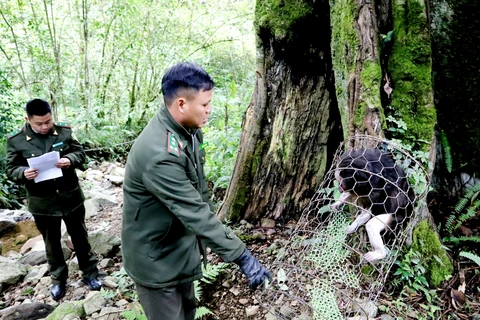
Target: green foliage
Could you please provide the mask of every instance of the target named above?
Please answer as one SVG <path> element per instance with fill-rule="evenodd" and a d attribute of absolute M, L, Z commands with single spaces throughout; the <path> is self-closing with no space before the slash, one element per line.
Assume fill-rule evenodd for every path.
<path fill-rule="evenodd" d="M 267 0 L 263 1 L 257 1 L 256 13 L 256 22 L 257 28 L 265 28 L 269 29 L 271 33 L 275 35 L 276 38 L 288 38 L 293 35 L 289 33 L 293 25 L 310 13 L 312 9 L 307 2 L 296 0 Z"/>
<path fill-rule="evenodd" d="M 444 131 L 440 131 L 440 140 L 443 148 L 445 160 L 446 167 L 448 172 L 452 172 L 453 164 L 452 153 L 451 155 L 450 145 L 446 135 Z"/>
<path fill-rule="evenodd" d="M 28 287 L 30 288 L 28 288 L 24 290 L 19 294 L 22 296 L 29 296 L 35 293 L 35 292 L 34 288 Z"/>
<path fill-rule="evenodd" d="M 456 204 L 454 212 L 447 218 L 445 225 L 445 230 L 449 236 L 464 223 L 469 220 L 476 217 L 478 209 L 480 208 L 480 200 L 476 200 L 480 192 L 480 184 L 475 184 L 474 186 L 470 187 L 462 198 Z"/>
<path fill-rule="evenodd" d="M 124 268 L 122 267 L 118 272 L 114 272 L 111 276 L 117 278 L 118 288 L 118 293 L 116 293 L 136 301 L 138 300 L 138 297 L 136 292 L 134 289 L 134 284 L 133 280 L 129 277 Z M 107 294 L 107 295 L 112 293 L 104 293 Z"/>
<path fill-rule="evenodd" d="M 471 260 L 477 264 L 479 267 L 480 265 L 480 256 L 474 254 L 469 252 L 460 252 L 459 255 L 460 256 L 467 258 Z"/>
<path fill-rule="evenodd" d="M 426 275 L 428 283 L 433 286 L 436 287 L 443 281 L 450 277 L 453 271 L 453 265 L 446 253 L 446 252 L 436 234 L 431 228 L 427 221 L 423 220 L 417 225 L 413 233 L 413 242 L 411 248 L 412 251 L 419 253 L 426 271 Z"/>
<path fill-rule="evenodd" d="M 122 312 L 122 316 L 127 320 L 148 320 L 143 310 L 142 306 L 138 303 L 134 304 L 133 308 Z"/>
<path fill-rule="evenodd" d="M 479 243 L 480 245 L 480 236 L 474 235 L 470 236 L 464 236 L 458 237 L 452 236 L 446 237 L 442 240 L 446 243 L 450 243 L 454 245 L 458 245 L 462 243 L 472 242 Z"/>
<path fill-rule="evenodd" d="M 240 130 L 225 130 L 209 127 L 205 129 L 205 136 L 204 141 L 208 141 L 209 144 L 206 149 L 207 157 L 205 168 L 205 173 L 208 181 L 214 182 L 214 188 L 225 188 L 228 186 L 235 163 L 240 137 Z"/>
<path fill-rule="evenodd" d="M 202 263 L 202 270 L 203 276 L 201 279 L 194 282 L 194 291 L 196 300 L 199 302 L 202 300 L 202 287 L 200 283 L 211 284 L 217 280 L 218 276 L 228 268 L 229 264 L 225 263 L 220 263 L 215 265 L 213 264 L 207 263 L 206 268 Z M 204 316 L 212 314 L 214 313 L 205 306 L 201 306 L 196 309 L 195 319 L 202 319 Z"/>
<path fill-rule="evenodd" d="M 153 115 L 163 104 L 161 93 L 161 78 L 166 68 L 179 61 L 191 60 L 200 64 L 214 77 L 216 84 L 215 94 L 212 102 L 214 109 L 212 119 L 215 130 L 230 128 L 228 135 L 236 137 L 243 113 L 253 90 L 255 66 L 255 40 L 253 30 L 254 2 L 245 0 L 237 1 L 221 0 L 213 2 L 169 2 L 165 3 L 138 0 L 128 4 L 111 0 L 104 1 L 94 0 L 86 2 L 52 2 L 48 12 L 42 3 L 33 1 L 29 3 L 8 1 L 0 7 L 7 23 L 0 24 L 3 51 L 0 51 L 0 65 L 6 66 L 10 78 L 12 94 L 26 100 L 25 91 L 29 96 L 53 100 L 54 115 L 60 120 L 71 122 L 79 141 L 84 145 L 89 156 L 122 160 L 130 148 L 131 143 Z M 52 35 L 46 31 L 56 27 L 61 28 L 61 32 Z M 231 146 L 229 139 L 216 146 L 222 148 Z M 219 172 L 214 181 L 229 174 Z M 85 29 L 86 38 L 79 31 Z M 47 15 L 50 19 L 40 19 Z"/>
<path fill-rule="evenodd" d="M 380 305 L 379 310 L 388 314 L 396 314 L 395 320 L 400 320 L 407 319 L 426 320 L 439 319 L 443 315 L 442 310 L 441 303 L 440 299 L 434 290 L 430 290 L 430 295 L 432 299 L 426 303 L 412 304 L 410 294 L 405 290 L 398 299 L 396 299 L 388 303 L 388 305 Z"/>
<path fill-rule="evenodd" d="M 409 289 L 414 292 L 419 293 L 423 293 L 430 300 L 432 299 L 428 290 L 429 285 L 427 278 L 425 263 L 426 261 L 422 260 L 422 256 L 421 253 L 410 248 L 406 254 L 402 255 L 400 260 L 395 261 L 397 268 L 393 275 L 394 275 L 393 285 L 396 287 L 400 287 L 404 290 Z"/>
<path fill-rule="evenodd" d="M 112 300 L 117 296 L 117 292 L 113 290 L 106 289 L 102 287 L 100 291 L 101 294 L 103 298 L 105 298 L 107 300 Z"/>
<path fill-rule="evenodd" d="M 24 114 L 18 102 L 16 102 L 12 94 L 12 89 L 10 83 L 0 68 L 0 105 L 2 105 L 2 111 L 0 114 L 0 208 L 19 208 L 21 204 L 15 199 L 19 196 L 24 194 L 23 188 L 12 182 L 8 178 L 6 174 L 6 149 L 7 135 L 20 127 Z"/>
<path fill-rule="evenodd" d="M 218 276 L 228 268 L 229 264 L 225 263 L 213 264 L 207 263 L 206 268 L 202 263 L 202 269 L 203 277 L 199 280 L 206 283 L 211 284 L 216 280 Z"/>

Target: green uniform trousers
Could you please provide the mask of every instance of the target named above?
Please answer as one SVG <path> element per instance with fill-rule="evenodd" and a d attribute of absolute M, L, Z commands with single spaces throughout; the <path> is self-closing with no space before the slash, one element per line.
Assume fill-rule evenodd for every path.
<path fill-rule="evenodd" d="M 141 304 L 148 319 L 149 320 L 194 320 L 196 304 L 194 292 L 194 285 L 192 281 L 174 286 L 162 288 L 153 288 L 145 287 L 137 283 L 136 284 L 137 293 Z"/>
<path fill-rule="evenodd" d="M 67 215 L 59 217 L 57 216 L 50 216 L 34 215 L 34 219 L 37 227 L 43 237 L 46 247 L 47 260 L 49 264 L 52 281 L 53 284 L 65 284 L 68 277 L 68 268 L 65 261 L 61 243 L 61 219 L 65 222 L 67 231 L 71 238 L 78 261 L 80 269 L 83 273 L 84 278 L 92 279 L 98 276 L 97 262 L 98 262 L 96 255 L 92 251 L 88 239 L 87 229 L 85 223 L 85 208 L 83 204 Z"/>

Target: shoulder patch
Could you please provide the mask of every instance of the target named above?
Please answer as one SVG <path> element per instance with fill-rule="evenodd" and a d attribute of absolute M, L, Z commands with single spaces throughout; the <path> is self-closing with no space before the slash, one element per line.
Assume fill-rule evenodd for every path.
<path fill-rule="evenodd" d="M 167 150 L 169 153 L 178 157 L 180 157 L 180 151 L 178 142 L 174 135 L 170 132 L 168 132 L 167 139 Z"/>
<path fill-rule="evenodd" d="M 14 137 L 21 133 L 23 130 L 23 128 L 19 128 L 21 129 L 18 129 L 14 131 L 9 134 L 8 133 L 8 137 L 9 139 Z"/>
<path fill-rule="evenodd" d="M 65 122 L 55 122 L 54 124 L 56 125 L 54 126 L 66 128 L 70 128 L 70 124 Z"/>

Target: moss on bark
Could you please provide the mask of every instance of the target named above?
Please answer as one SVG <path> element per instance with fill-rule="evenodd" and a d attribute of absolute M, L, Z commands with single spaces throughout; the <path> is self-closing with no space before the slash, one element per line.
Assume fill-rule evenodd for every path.
<path fill-rule="evenodd" d="M 256 9 L 255 16 L 256 14 L 255 24 L 257 28 L 264 28 L 269 29 L 276 39 L 286 38 L 290 38 L 292 27 L 296 22 L 311 13 L 312 9 L 305 1 L 297 0 L 265 0 L 256 2 Z"/>
<path fill-rule="evenodd" d="M 389 70 L 393 83 L 392 100 L 390 106 L 395 110 L 395 116 L 403 120 L 407 126 L 407 132 L 400 136 L 395 136 L 403 141 L 413 143 L 420 139 L 426 141 L 431 141 L 436 123 L 436 111 L 434 107 L 433 99 L 432 67 L 430 38 L 424 4 L 422 0 L 396 0 L 393 5 L 394 37 L 393 51 L 389 63 Z"/>
<path fill-rule="evenodd" d="M 360 44 L 355 28 L 356 0 L 339 0 L 330 2 L 330 15 L 332 31 L 332 39 L 331 43 L 332 53 L 332 60 L 335 78 L 335 82 L 337 99 L 342 121 L 342 125 L 344 132 L 344 136 L 348 137 L 348 125 L 349 121 L 348 106 L 348 85 L 350 78 L 354 75 L 355 71 L 356 62 L 358 54 L 358 48 Z"/>
<path fill-rule="evenodd" d="M 426 220 L 422 220 L 414 229 L 413 236 L 412 250 L 419 252 L 424 259 L 429 284 L 434 287 L 437 287 L 453 273 L 453 265 L 441 243 L 437 235 Z"/>

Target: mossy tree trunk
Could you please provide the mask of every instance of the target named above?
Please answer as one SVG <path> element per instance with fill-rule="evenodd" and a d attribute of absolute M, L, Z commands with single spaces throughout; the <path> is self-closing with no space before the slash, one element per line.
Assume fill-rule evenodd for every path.
<path fill-rule="evenodd" d="M 256 16 L 256 28 L 258 43 L 257 77 L 255 90 L 243 124 L 243 130 L 234 173 L 223 204 L 218 214 L 221 219 L 227 218 L 235 221 L 243 218 L 252 221 L 265 217 L 284 220 L 297 216 L 306 206 L 322 180 L 326 169 L 330 165 L 334 152 L 342 138 L 340 117 L 336 103 L 330 52 L 329 4 L 327 0 L 317 1 L 269 1 L 257 1 Z"/>
<path fill-rule="evenodd" d="M 436 115 L 433 103 L 432 64 L 430 36 L 428 25 L 428 11 L 423 0 L 379 0 L 375 1 L 357 0 L 337 0 L 331 2 L 332 40 L 332 52 L 338 100 L 346 135 L 366 134 L 397 139 L 411 146 L 413 150 L 428 150 L 434 135 L 434 128 L 436 121 Z"/>
<path fill-rule="evenodd" d="M 345 136 L 351 137 L 360 134 L 365 134 L 384 137 L 382 125 L 384 121 L 382 106 L 381 102 L 380 85 L 382 78 L 382 71 L 379 54 L 378 39 L 379 35 L 377 26 L 378 22 L 374 4 L 370 2 L 354 0 L 339 0 L 331 2 L 332 48 L 332 55 L 335 77 L 337 95 L 341 112 Z"/>

